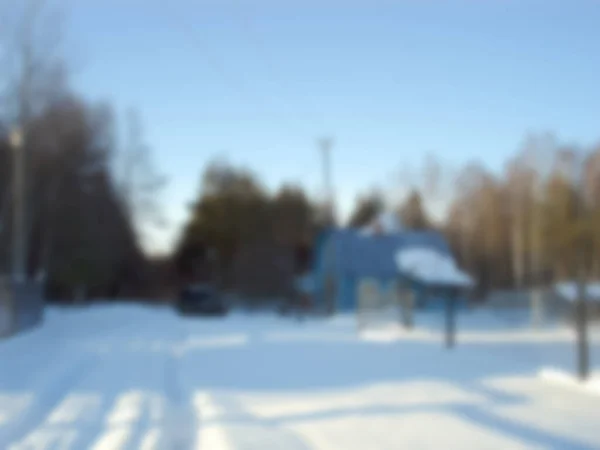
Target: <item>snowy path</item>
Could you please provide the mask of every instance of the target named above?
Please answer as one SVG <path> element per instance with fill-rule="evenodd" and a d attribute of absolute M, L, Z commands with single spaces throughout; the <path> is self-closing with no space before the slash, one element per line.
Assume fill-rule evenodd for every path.
<path fill-rule="evenodd" d="M 42 329 L 0 343 L 0 448 L 11 450 L 132 450 L 322 449 L 326 450 L 464 448 L 512 449 L 529 448 L 585 449 L 600 448 L 600 397 L 546 382 L 537 375 L 544 365 L 573 370 L 572 335 L 566 330 L 519 331 L 483 326 L 488 332 L 477 328 L 478 319 L 465 319 L 465 331 L 459 336 L 458 347 L 450 352 L 443 349 L 438 331 L 430 325 L 405 335 L 383 330 L 358 338 L 353 321 L 346 318 L 300 323 L 271 317 L 234 315 L 224 320 L 181 319 L 168 309 L 120 305 L 68 311 L 51 310 Z M 592 359 L 600 365 L 600 336 L 595 336 Z"/>

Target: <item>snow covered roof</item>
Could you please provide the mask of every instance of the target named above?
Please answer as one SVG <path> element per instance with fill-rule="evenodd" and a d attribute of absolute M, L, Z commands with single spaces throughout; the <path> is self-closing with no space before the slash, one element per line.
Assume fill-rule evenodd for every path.
<path fill-rule="evenodd" d="M 473 281 L 470 276 L 460 270 L 453 259 L 449 254 L 442 254 L 434 249 L 422 247 L 415 247 L 402 250 L 396 253 L 396 261 L 399 271 L 416 280 L 428 284 L 458 287 L 469 287 L 473 285 Z"/>
<path fill-rule="evenodd" d="M 387 276 L 392 277 L 397 275 L 399 270 L 395 260 L 395 255 L 399 250 L 416 247 L 432 248 L 442 254 L 450 255 L 450 250 L 444 238 L 440 233 L 433 231 L 404 231 L 397 233 L 367 236 L 354 229 L 337 229 L 330 232 L 326 239 L 328 245 L 332 244 L 338 270 L 356 276 Z"/>
<path fill-rule="evenodd" d="M 575 302 L 578 298 L 578 286 L 576 282 L 570 281 L 568 282 L 563 282 L 555 284 L 554 287 L 555 292 L 566 300 L 570 302 Z M 596 302 L 600 302 L 600 282 L 591 282 L 586 284 L 586 300 Z"/>

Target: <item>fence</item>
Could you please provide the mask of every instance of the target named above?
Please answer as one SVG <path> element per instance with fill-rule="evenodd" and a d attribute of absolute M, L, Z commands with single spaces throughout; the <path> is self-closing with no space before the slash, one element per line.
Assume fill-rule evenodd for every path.
<path fill-rule="evenodd" d="M 33 327 L 40 323 L 43 319 L 44 306 L 43 285 L 35 281 L 15 282 L 6 276 L 0 279 L 0 338 L 12 335 Z"/>
<path fill-rule="evenodd" d="M 524 320 L 528 321 L 533 325 L 539 325 L 549 322 L 567 322 L 572 320 L 573 311 L 572 304 L 560 297 L 550 289 L 540 289 L 538 298 L 532 291 L 495 291 L 489 294 L 482 306 L 482 307 L 498 313 L 499 316 L 504 318 L 509 321 L 520 321 Z"/>

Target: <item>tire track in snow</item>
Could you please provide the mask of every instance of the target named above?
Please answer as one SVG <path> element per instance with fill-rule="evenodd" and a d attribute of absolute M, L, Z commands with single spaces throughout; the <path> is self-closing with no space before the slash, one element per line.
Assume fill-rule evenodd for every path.
<path fill-rule="evenodd" d="M 73 354 L 63 354 L 60 362 L 53 365 L 51 369 L 39 372 L 39 381 L 32 385 L 31 390 L 34 396 L 30 405 L 11 420 L 7 421 L 0 430 L 0 448 L 8 448 L 27 437 L 27 435 L 41 425 L 54 408 L 58 405 L 77 382 L 95 367 L 98 357 L 92 354 L 80 356 L 74 364 L 71 358 Z"/>
<path fill-rule="evenodd" d="M 169 370 L 174 369 L 171 351 L 179 328 L 172 326 L 178 323 L 169 321 L 157 327 L 155 322 L 150 326 L 138 321 L 132 331 L 116 337 L 117 341 L 113 343 L 112 350 L 106 361 L 106 367 L 102 376 L 87 383 L 100 389 L 107 404 L 112 406 L 106 415 L 94 439 L 85 441 L 87 446 L 78 446 L 74 450 L 81 448 L 127 450 L 169 450 L 174 449 L 169 440 L 169 428 L 173 419 L 171 415 L 173 394 L 168 390 L 170 385 L 177 389 L 179 384 L 174 376 L 167 380 Z M 155 333 L 158 328 L 161 333 Z"/>
<path fill-rule="evenodd" d="M 182 363 L 185 354 L 182 346 L 189 338 L 189 331 L 185 322 L 178 320 L 177 325 L 178 342 L 172 349 L 166 362 L 164 376 L 165 390 L 167 405 L 165 429 L 166 447 L 173 450 L 193 450 L 197 449 L 196 440 L 196 431 L 198 427 L 198 419 L 191 401 L 191 385 L 183 370 Z"/>
<path fill-rule="evenodd" d="M 177 356 L 173 356 L 169 358 L 165 367 L 165 389 L 167 400 L 167 415 L 165 427 L 166 437 L 169 447 L 174 450 L 189 450 L 193 448 L 193 431 L 195 427 L 195 420 L 193 411 L 190 407 L 187 391 L 183 385 Z"/>

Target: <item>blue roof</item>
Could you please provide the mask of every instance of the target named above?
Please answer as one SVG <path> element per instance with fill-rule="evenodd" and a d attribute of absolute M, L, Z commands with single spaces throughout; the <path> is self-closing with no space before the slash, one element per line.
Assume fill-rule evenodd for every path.
<path fill-rule="evenodd" d="M 445 239 L 440 233 L 433 231 L 404 231 L 396 233 L 383 235 L 364 235 L 353 229 L 337 229 L 330 232 L 327 241 L 333 240 L 338 263 L 341 271 L 351 275 L 366 276 L 393 276 L 399 274 L 395 259 L 397 251 L 413 247 L 434 249 L 443 254 L 451 254 L 450 249 Z"/>

